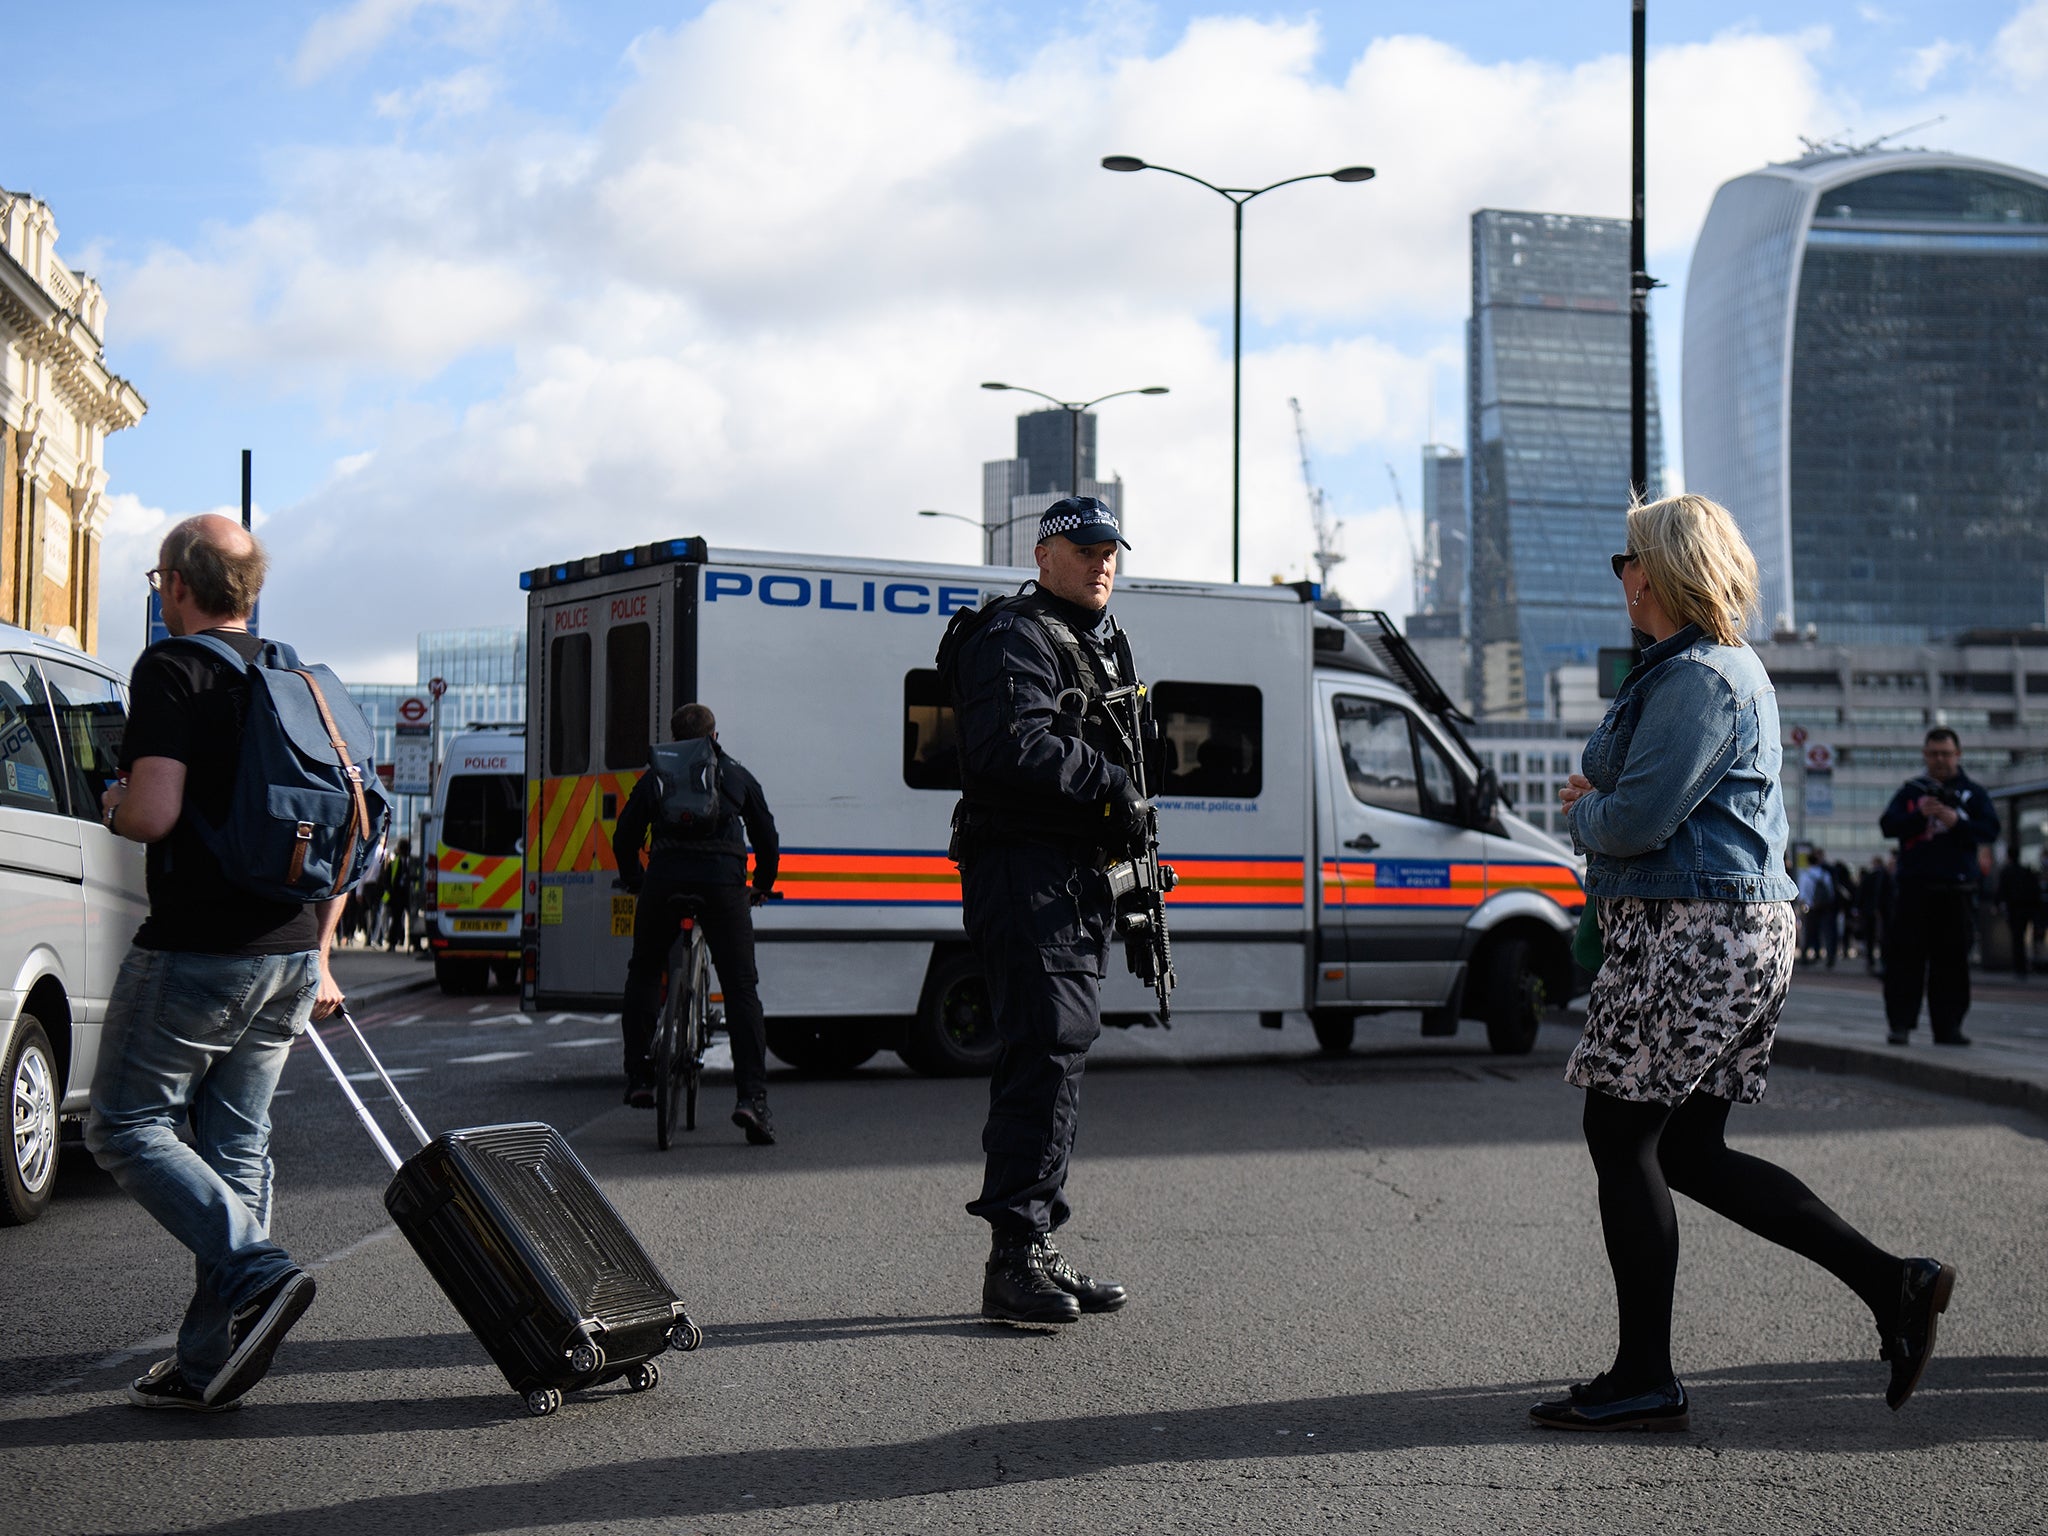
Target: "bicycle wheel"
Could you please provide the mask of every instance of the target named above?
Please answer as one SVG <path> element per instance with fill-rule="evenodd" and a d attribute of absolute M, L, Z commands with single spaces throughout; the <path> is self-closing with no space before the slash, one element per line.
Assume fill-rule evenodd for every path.
<path fill-rule="evenodd" d="M 682 1053 L 681 1027 L 688 994 L 688 939 L 680 936 L 670 952 L 667 991 L 656 1032 L 651 1061 L 655 1076 L 657 1147 L 667 1151 L 672 1143 L 676 1111 L 678 1058 Z"/>
<path fill-rule="evenodd" d="M 698 1100 L 706 1049 L 709 1042 L 709 972 L 707 948 L 699 933 L 693 946 L 689 975 L 691 979 L 688 1007 L 684 1017 L 687 1028 L 687 1036 L 679 1062 L 684 1078 L 686 1129 L 696 1130 Z"/>

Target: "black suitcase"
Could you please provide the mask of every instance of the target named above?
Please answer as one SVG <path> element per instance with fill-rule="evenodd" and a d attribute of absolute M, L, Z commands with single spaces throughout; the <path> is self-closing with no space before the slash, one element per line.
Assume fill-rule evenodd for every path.
<path fill-rule="evenodd" d="M 315 1028 L 307 1033 L 395 1173 L 383 1199 L 394 1221 L 532 1414 L 543 1417 L 559 1408 L 564 1393 L 624 1377 L 634 1390 L 647 1390 L 659 1381 L 658 1357 L 667 1349 L 694 1350 L 703 1335 L 648 1254 L 558 1131 L 538 1121 L 465 1129 L 429 1138 L 346 1010 L 341 1015 L 423 1149 L 402 1162 Z"/>

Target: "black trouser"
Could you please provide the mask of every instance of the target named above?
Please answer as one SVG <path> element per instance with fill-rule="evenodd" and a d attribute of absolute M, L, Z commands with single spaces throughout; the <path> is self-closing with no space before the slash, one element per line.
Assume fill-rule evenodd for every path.
<path fill-rule="evenodd" d="M 1756 1157 L 1729 1149 L 1724 1138 L 1730 1102 L 1696 1092 L 1678 1105 L 1624 1101 L 1594 1090 L 1587 1093 L 1583 1122 L 1585 1138 L 1598 1175 L 1600 1216 L 1617 1295 L 1619 1342 L 1610 1377 L 1621 1395 L 1650 1390 L 1673 1376 L 1670 1337 L 1679 1236 L 1671 1194 L 1675 1189 L 1752 1232 L 1819 1264 L 1855 1292 L 1883 1324 L 1899 1302 L 1902 1261 L 1871 1244 L 1790 1172 Z"/>
<path fill-rule="evenodd" d="M 1805 915 L 1804 949 L 1815 959 L 1820 959 L 1824 953 L 1827 964 L 1832 968 L 1837 954 L 1837 938 L 1836 917 L 1832 907 L 1816 907 Z"/>
<path fill-rule="evenodd" d="M 981 1195 L 966 1209 L 989 1222 L 998 1239 L 1025 1237 L 1058 1229 L 1072 1213 L 1064 1189 L 1077 1130 L 1080 1089 L 1087 1050 L 1100 1033 L 1099 996 L 1111 922 L 1106 885 L 1088 861 L 1047 845 L 987 845 L 971 850 L 963 867 L 963 916 L 983 967 L 1003 1049 L 991 1078 L 989 1113 L 982 1140 L 986 1161 Z"/>
<path fill-rule="evenodd" d="M 1938 1040 L 1958 1035 L 1971 1001 L 1968 959 L 1975 935 L 1973 893 L 1965 886 L 1901 885 L 1888 931 L 1885 955 L 1884 997 L 1889 1028 L 1894 1033 L 1910 1033 L 1916 1024 L 1924 991 L 1932 1033 Z"/>
<path fill-rule="evenodd" d="M 695 898 L 723 1001 L 739 1100 L 745 1101 L 765 1094 L 765 1033 L 758 984 L 748 885 L 670 883 L 650 875 L 639 890 L 622 1010 L 625 1068 L 629 1083 L 648 1080 L 647 1057 L 661 1005 L 668 955 L 679 930 L 684 898 Z"/>
<path fill-rule="evenodd" d="M 2010 940 L 2012 966 L 2016 975 L 2024 977 L 2029 971 L 2029 932 L 2035 921 L 2032 909 L 2008 907 L 2005 915 Z"/>

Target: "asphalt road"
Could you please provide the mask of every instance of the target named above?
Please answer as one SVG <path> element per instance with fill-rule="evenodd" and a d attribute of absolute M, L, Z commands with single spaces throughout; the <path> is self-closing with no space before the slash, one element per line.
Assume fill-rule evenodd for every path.
<path fill-rule="evenodd" d="M 418 993 L 365 1010 L 372 1036 L 430 1126 L 542 1117 L 563 1127 L 682 1291 L 708 1338 L 646 1395 L 606 1387 L 530 1420 L 382 1215 L 383 1167 L 309 1050 L 294 1055 L 278 1106 L 279 1238 L 319 1267 L 320 1297 L 240 1412 L 209 1418 L 131 1409 L 121 1389 L 164 1348 L 188 1290 L 186 1258 L 74 1147 L 44 1220 L 0 1235 L 0 1461 L 7 1532 L 563 1532 L 589 1530 L 1304 1531 L 2034 1531 L 2048 1522 L 2047 1122 L 1914 1089 L 1778 1069 L 1767 1104 L 1735 1115 L 1736 1141 L 1792 1166 L 1886 1247 L 1949 1257 L 1963 1276 L 1922 1391 L 1901 1415 L 1888 1413 L 1870 1320 L 1822 1273 L 1686 1205 L 1676 1349 L 1695 1404 L 1691 1434 L 1612 1440 L 1534 1432 L 1523 1417 L 1533 1397 L 1600 1369 L 1612 1347 L 1611 1301 L 1573 1092 L 1559 1080 L 1571 1030 L 1551 1026 L 1534 1057 L 1503 1061 L 1466 1038 L 1425 1050 L 1409 1018 L 1362 1022 L 1359 1056 L 1321 1061 L 1303 1024 L 1272 1035 L 1241 1019 L 1109 1035 L 1090 1068 L 1067 1247 L 1081 1265 L 1130 1284 L 1131 1306 L 1061 1332 L 991 1328 L 975 1318 L 984 1236 L 960 1208 L 977 1186 L 981 1083 L 914 1078 L 885 1056 L 849 1080 L 773 1079 L 781 1146 L 750 1149 L 723 1117 L 730 1086 L 714 1080 L 704 1127 L 667 1155 L 653 1150 L 651 1116 L 618 1105 L 612 1024 Z"/>

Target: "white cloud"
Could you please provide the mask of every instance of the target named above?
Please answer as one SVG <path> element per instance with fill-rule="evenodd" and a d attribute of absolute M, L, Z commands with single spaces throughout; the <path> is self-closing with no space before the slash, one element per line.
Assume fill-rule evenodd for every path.
<path fill-rule="evenodd" d="M 500 93 L 502 83 L 496 71 L 485 65 L 473 65 L 443 77 L 427 80 L 408 90 L 397 90 L 379 94 L 372 99 L 375 116 L 400 121 L 423 120 L 430 123 L 453 117 L 472 116 L 492 105 Z"/>
<path fill-rule="evenodd" d="M 371 55 L 423 17 L 437 21 L 437 40 L 471 50 L 489 45 L 524 6 L 523 0 L 355 0 L 349 5 L 318 15 L 308 28 L 294 62 L 294 78 L 301 84 L 310 84 L 332 72 Z"/>
<path fill-rule="evenodd" d="M 1938 39 L 1932 43 L 1911 51 L 1905 64 L 1900 71 L 1900 79 L 1911 92 L 1923 92 L 1937 79 L 1947 72 L 1951 65 L 1969 58 L 1972 52 L 1967 46 L 1945 39 Z"/>
<path fill-rule="evenodd" d="M 2006 79 L 2021 87 L 2034 86 L 2048 80 L 2048 0 L 2029 0 L 1998 33 L 1992 48 L 1993 64 Z"/>
<path fill-rule="evenodd" d="M 1128 477 L 1137 571 L 1213 578 L 1229 571 L 1230 210 L 1176 177 L 1102 173 L 1099 156 L 1124 151 L 1238 186 L 1363 160 L 1380 173 L 1363 186 L 1313 181 L 1262 197 L 1246 214 L 1245 575 L 1300 574 L 1311 541 L 1286 398 L 1301 397 L 1336 506 L 1352 527 L 1346 594 L 1404 611 L 1407 557 L 1383 470 L 1394 460 L 1411 492 L 1431 405 L 1459 392 L 1471 210 L 1494 205 L 1622 216 L 1629 182 L 1627 60 L 1483 63 L 1422 36 L 1377 39 L 1336 82 L 1317 74 L 1313 24 L 1204 19 L 1156 57 L 1134 56 L 1117 32 L 1062 38 L 1004 74 L 977 67 L 939 9 L 903 0 L 727 0 L 633 48 L 633 80 L 589 135 L 506 134 L 448 152 L 313 149 L 276 161 L 276 207 L 111 279 L 120 324 L 157 339 L 189 367 L 238 369 L 281 391 L 309 387 L 378 395 L 486 352 L 506 360 L 503 386 L 453 413 L 399 401 L 367 425 L 358 413 L 329 483 L 275 520 L 268 621 L 330 659 L 372 661 L 420 626 L 514 619 L 519 569 L 659 535 L 700 533 L 727 544 L 971 558 L 971 530 L 911 520 L 919 506 L 978 515 L 981 460 L 1008 455 L 1017 400 L 974 389 L 997 376 L 1075 398 L 1158 381 L 1174 393 L 1102 407 L 1103 463 Z M 1719 181 L 1793 149 L 1797 133 L 1833 116 L 1813 66 L 1828 34 L 1736 32 L 1652 55 L 1651 240 L 1666 269 L 1680 264 Z M 413 7 L 364 3 L 324 37 L 326 69 L 413 24 Z M 1457 441 L 1463 424 L 1447 411 L 1435 435 Z"/>

